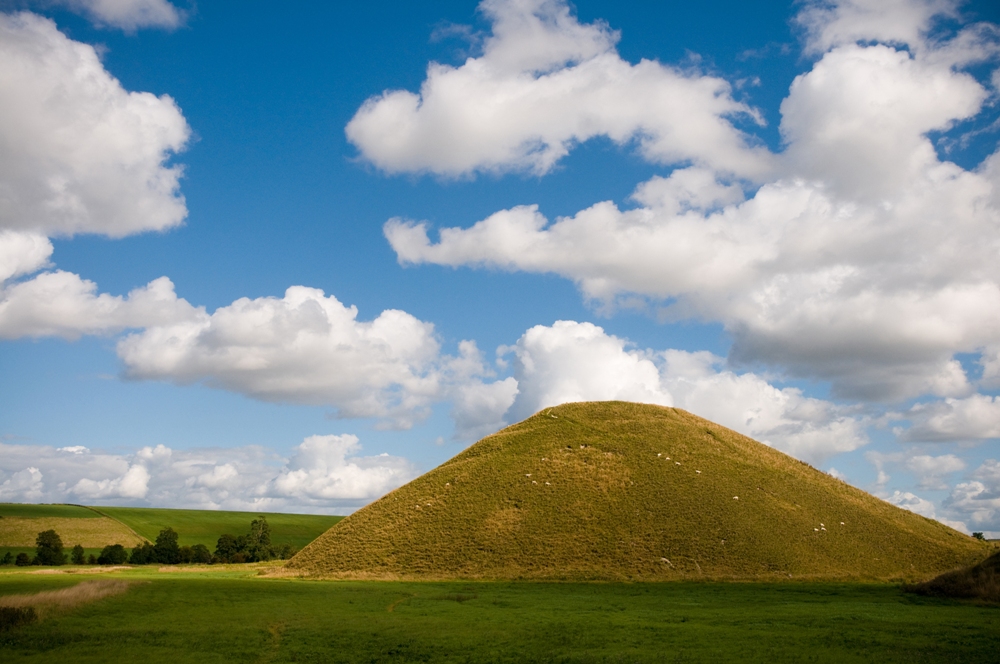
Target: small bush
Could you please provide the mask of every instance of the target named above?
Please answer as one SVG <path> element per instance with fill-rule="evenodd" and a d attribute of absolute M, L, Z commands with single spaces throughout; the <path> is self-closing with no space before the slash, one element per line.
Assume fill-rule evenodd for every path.
<path fill-rule="evenodd" d="M 983 532 L 973 532 L 972 535 L 975 539 L 983 541 L 985 540 L 985 537 Z"/>
<path fill-rule="evenodd" d="M 97 557 L 93 554 L 89 554 L 87 561 L 87 564 L 91 565 L 95 565 L 98 564 L 97 559 Z"/>
<path fill-rule="evenodd" d="M 71 554 L 71 560 L 74 565 L 82 565 L 86 563 L 84 548 L 79 543 L 73 547 Z"/>
<path fill-rule="evenodd" d="M 24 625 L 37 621 L 37 613 L 33 607 L 16 607 L 0 606 L 0 632 L 6 631 Z"/>
<path fill-rule="evenodd" d="M 0 561 L 0 564 L 5 566 L 13 564 L 14 558 L 10 551 L 7 551 Z"/>
<path fill-rule="evenodd" d="M 23 552 L 17 554 L 15 561 L 15 565 L 21 567 L 27 566 L 31 565 L 31 560 L 27 554 Z"/>
<path fill-rule="evenodd" d="M 105 546 L 97 560 L 98 564 L 103 565 L 119 565 L 125 563 L 129 557 L 127 550 L 120 544 Z"/>
<path fill-rule="evenodd" d="M 205 564 L 212 562 L 212 556 L 208 548 L 203 544 L 196 544 L 190 548 L 191 552 L 190 562 L 194 563 Z"/>

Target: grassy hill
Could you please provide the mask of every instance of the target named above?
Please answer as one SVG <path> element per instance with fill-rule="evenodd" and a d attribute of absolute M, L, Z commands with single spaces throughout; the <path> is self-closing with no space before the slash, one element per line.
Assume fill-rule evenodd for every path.
<path fill-rule="evenodd" d="M 549 409 L 478 442 L 444 464 L 350 516 L 309 545 L 290 561 L 288 567 L 303 574 L 347 578 L 491 578 L 664 580 L 688 578 L 787 578 L 921 579 L 984 559 L 991 548 L 942 524 L 898 508 L 762 444 L 682 410 L 619 402 L 569 404 Z"/>
<path fill-rule="evenodd" d="M 37 533 L 47 530 L 56 530 L 67 550 L 77 544 L 83 545 L 87 553 L 98 553 L 105 545 L 118 543 L 131 547 L 142 542 L 142 538 L 120 521 L 103 515 L 87 507 L 64 504 L 22 504 L 0 503 L 0 556 L 8 552 L 14 555 L 22 552 L 33 555 Z"/>
<path fill-rule="evenodd" d="M 158 533 L 166 527 L 172 527 L 179 535 L 179 545 L 203 544 L 213 551 L 220 535 L 225 533 L 239 535 L 248 533 L 251 521 L 264 514 L 270 527 L 272 543 L 279 545 L 287 543 L 296 548 L 302 548 L 344 517 L 338 516 L 202 510 L 116 507 L 94 507 L 93 509 L 124 524 L 149 541 L 154 541 Z"/>

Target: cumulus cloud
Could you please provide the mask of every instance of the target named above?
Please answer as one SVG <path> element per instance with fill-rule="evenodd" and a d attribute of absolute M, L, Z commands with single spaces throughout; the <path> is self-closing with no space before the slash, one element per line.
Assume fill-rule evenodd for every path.
<path fill-rule="evenodd" d="M 919 480 L 918 488 L 929 490 L 947 490 L 950 486 L 944 481 L 943 476 L 965 469 L 965 462 L 953 454 L 939 456 L 923 455 L 916 455 L 909 458 L 906 462 L 906 468 L 915 474 Z"/>
<path fill-rule="evenodd" d="M 267 401 L 333 406 L 341 417 L 375 417 L 391 419 L 397 426 L 406 427 L 426 414 L 428 406 L 442 395 L 439 349 L 433 326 L 399 310 L 387 310 L 371 321 L 357 321 L 358 310 L 317 289 L 295 286 L 288 289 L 283 297 L 243 298 L 210 314 L 200 311 L 193 319 L 156 326 L 128 335 L 118 343 L 118 353 L 130 378 L 166 380 L 181 384 L 202 383 Z"/>
<path fill-rule="evenodd" d="M 910 492 L 896 490 L 893 494 L 886 497 L 886 501 L 901 508 L 941 522 L 961 532 L 970 533 L 969 529 L 964 522 L 951 519 L 940 515 L 934 503 Z"/>
<path fill-rule="evenodd" d="M 34 272 L 48 265 L 48 260 L 53 251 L 53 246 L 47 237 L 34 233 L 18 232 L 0 229 L 0 287 L 8 280 L 14 277 Z"/>
<path fill-rule="evenodd" d="M 347 513 L 416 477 L 419 473 L 409 460 L 388 455 L 359 456 L 360 445 L 353 435 L 308 436 L 285 460 L 273 451 L 259 447 L 175 450 L 163 445 L 144 447 L 132 454 L 97 453 L 81 447 L 57 449 L 48 446 L 0 444 L 0 500 L 22 502 L 77 502 L 239 510 L 306 511 L 328 513 Z"/>
<path fill-rule="evenodd" d="M 117 237 L 148 230 L 163 230 L 180 224 L 188 212 L 179 190 L 182 167 L 168 164 L 170 157 L 185 147 L 191 130 L 171 97 L 126 91 L 104 68 L 94 47 L 67 39 L 51 21 L 30 13 L 0 14 L 0 118 L 0 228 L 51 236 L 93 232 Z M 78 4 L 111 8 L 130 4 L 108 0 Z"/>
<path fill-rule="evenodd" d="M 914 406 L 908 413 L 914 423 L 911 427 L 900 431 L 900 439 L 905 441 L 920 442 L 941 442 L 978 440 L 1000 438 L 1000 398 L 979 394 L 975 394 L 963 399 L 948 399 Z"/>
<path fill-rule="evenodd" d="M 601 328 L 590 323 L 559 321 L 550 327 L 536 326 L 525 332 L 515 345 L 500 350 L 513 355 L 513 370 L 518 392 L 508 416 L 515 421 L 541 409 L 566 402 L 622 399 L 682 408 L 754 438 L 801 459 L 817 463 L 833 455 L 857 449 L 867 443 L 863 422 L 846 414 L 829 402 L 805 397 L 796 388 L 777 388 L 753 373 L 739 375 L 721 368 L 723 359 L 706 352 L 692 353 L 677 350 L 657 351 L 633 349 L 625 340 L 608 334 Z"/>
<path fill-rule="evenodd" d="M 348 434 L 342 435 L 310 436 L 296 447 L 287 465 L 272 482 L 269 488 L 272 495 L 297 499 L 312 504 L 322 501 L 339 500 L 370 501 L 405 483 L 418 475 L 413 465 L 405 459 L 384 454 L 379 456 L 362 458 L 347 456 L 360 450 L 358 437 Z"/>
<path fill-rule="evenodd" d="M 901 44 L 921 45 L 935 18 L 943 17 L 957 17 L 959 1 L 955 0 L 838 0 L 834 2 L 824 2 L 809 0 L 796 17 L 795 23 L 805 31 L 808 51 L 821 53 L 840 45 L 874 41 Z"/>
<path fill-rule="evenodd" d="M 831 382 L 836 396 L 891 401 L 927 395 L 966 397 L 974 389 L 954 354 L 984 352 L 984 380 L 994 380 L 993 355 L 1000 333 L 1000 153 L 971 171 L 941 159 L 928 135 L 978 115 L 990 92 L 959 66 L 995 55 L 1000 43 L 997 32 L 983 29 L 971 40 L 965 33 L 912 50 L 881 44 L 859 45 L 839 37 L 809 71 L 797 77 L 782 105 L 781 131 L 786 143 L 770 179 L 745 200 L 742 189 L 716 170 L 695 164 L 639 185 L 632 197 L 637 206 L 628 209 L 606 200 L 570 216 L 550 220 L 531 204 L 500 211 L 466 228 L 444 228 L 433 242 L 427 223 L 399 218 L 389 220 L 383 229 L 400 263 L 483 267 L 560 275 L 575 282 L 586 298 L 611 311 L 618 300 L 642 297 L 667 320 L 691 318 L 722 322 L 734 339 L 729 358 L 734 366 L 776 365 L 794 376 Z M 890 31 L 857 38 L 898 41 L 913 33 L 902 19 L 889 18 Z M 878 9 L 875 3 L 838 3 L 840 7 Z M 940 13 L 942 5 L 927 3 L 927 11 Z M 914 19 L 917 33 L 927 21 Z"/>
<path fill-rule="evenodd" d="M 760 120 L 755 110 L 733 99 L 729 83 L 720 78 L 688 72 L 647 59 L 633 65 L 621 59 L 614 47 L 619 36 L 603 23 L 581 24 L 562 0 L 484 0 L 478 8 L 492 22 L 492 32 L 484 41 L 482 54 L 456 67 L 431 62 L 419 94 L 404 90 L 387 91 L 366 101 L 346 127 L 347 137 L 359 150 L 363 158 L 386 172 L 427 172 L 457 177 L 480 171 L 522 170 L 544 175 L 576 144 L 601 135 L 623 145 L 636 140 L 643 157 L 657 163 L 692 162 L 741 177 L 756 178 L 769 170 L 769 155 L 730 123 L 733 116 Z"/>
<path fill-rule="evenodd" d="M 987 459 L 972 475 L 970 481 L 960 483 L 955 486 L 948 498 L 943 501 L 943 507 L 953 514 L 959 515 L 976 530 L 987 532 L 993 537 L 1000 535 L 1000 462 L 995 459 Z"/>
<path fill-rule="evenodd" d="M 175 295 L 173 283 L 164 276 L 132 291 L 125 297 L 97 292 L 97 285 L 74 274 L 60 270 L 41 274 L 29 280 L 0 287 L 0 339 L 57 336 L 72 340 L 84 335 L 104 335 L 116 333 L 125 329 L 195 320 L 204 312 Z"/>
<path fill-rule="evenodd" d="M 139 28 L 150 27 L 172 29 L 179 27 L 184 19 L 184 13 L 165 0 L 44 0 L 36 3 L 42 6 L 61 6 L 87 17 L 100 27 L 111 27 L 133 32 Z"/>

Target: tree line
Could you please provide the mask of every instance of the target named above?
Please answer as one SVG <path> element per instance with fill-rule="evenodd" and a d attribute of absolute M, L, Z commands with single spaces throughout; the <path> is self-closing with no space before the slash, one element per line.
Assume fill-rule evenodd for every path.
<path fill-rule="evenodd" d="M 203 544 L 179 545 L 179 534 L 170 527 L 161 530 L 154 543 L 146 541 L 129 550 L 121 544 L 106 545 L 99 555 L 86 555 L 83 546 L 77 543 L 68 554 L 64 553 L 62 539 L 53 529 L 38 533 L 34 558 L 23 552 L 14 557 L 9 551 L 0 560 L 0 565 L 28 566 L 32 565 L 57 566 L 71 562 L 75 565 L 103 565 L 192 564 L 245 563 L 291 558 L 297 551 L 289 544 L 275 545 L 271 543 L 270 528 L 265 517 L 261 516 L 251 521 L 249 534 L 240 535 L 223 534 L 218 540 L 214 554 Z"/>

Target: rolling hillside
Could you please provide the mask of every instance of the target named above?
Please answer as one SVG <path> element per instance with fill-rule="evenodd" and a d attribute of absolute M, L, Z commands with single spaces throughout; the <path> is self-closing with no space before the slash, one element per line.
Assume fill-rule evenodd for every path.
<path fill-rule="evenodd" d="M 0 503 L 0 555 L 9 551 L 13 553 L 33 551 L 37 534 L 42 531 L 52 529 L 59 534 L 66 548 L 81 543 L 88 552 L 97 552 L 108 544 L 122 544 L 130 548 L 147 540 L 152 542 L 163 528 L 170 527 L 178 532 L 180 545 L 204 544 L 213 551 L 219 536 L 225 533 L 236 535 L 247 534 L 252 520 L 261 513 L 228 511 L 117 507 L 88 507 L 64 504 L 22 504 Z M 289 544 L 297 549 L 303 547 L 344 517 L 339 516 L 265 513 L 271 530 L 272 542 L 277 545 Z"/>
<path fill-rule="evenodd" d="M 678 409 L 619 402 L 569 404 L 551 408 L 484 439 L 437 468 L 344 519 L 291 559 L 289 569 L 307 575 L 347 578 L 489 578 L 649 580 L 696 578 L 790 578 L 920 579 L 985 558 L 990 547 L 937 522 L 900 509 L 749 438 Z"/>

